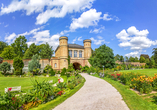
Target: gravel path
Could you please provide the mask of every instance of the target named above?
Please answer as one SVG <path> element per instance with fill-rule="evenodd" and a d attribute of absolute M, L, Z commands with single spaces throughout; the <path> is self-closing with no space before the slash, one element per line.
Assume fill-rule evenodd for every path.
<path fill-rule="evenodd" d="M 56 107 L 52 110 L 129 110 L 129 109 L 125 103 L 122 99 L 122 97 L 118 91 L 117 93 L 117 91 L 112 85 L 108 83 L 104 80 L 93 76 L 88 75 L 88 74 L 83 73 L 81 74 L 86 80 L 86 81 L 83 87 L 77 92 L 72 96 Z"/>

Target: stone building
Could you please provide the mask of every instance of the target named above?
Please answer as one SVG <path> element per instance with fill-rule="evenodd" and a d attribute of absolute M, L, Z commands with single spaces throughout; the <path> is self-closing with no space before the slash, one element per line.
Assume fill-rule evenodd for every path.
<path fill-rule="evenodd" d="M 54 70 L 60 70 L 64 68 L 68 68 L 68 54 L 70 57 L 70 63 L 72 63 L 75 69 L 79 69 L 80 65 L 83 66 L 88 65 L 86 66 L 90 66 L 90 62 L 89 64 L 88 59 L 90 58 L 91 54 L 91 40 L 87 39 L 83 41 L 84 45 L 85 46 L 83 46 L 76 44 L 68 44 L 68 38 L 65 36 L 61 36 L 59 39 L 59 45 L 55 51 L 55 57 L 53 57 L 49 60 L 50 59 L 42 59 L 40 60 L 41 68 L 42 71 L 47 64 L 51 65 Z M 24 65 L 23 71 L 28 71 L 28 62 L 32 59 L 23 59 Z M 13 60 L 3 60 L 1 57 L 2 61 L 0 63 L 5 62 L 7 62 L 11 64 L 11 70 L 13 70 Z"/>
<path fill-rule="evenodd" d="M 61 36 L 59 39 L 59 45 L 55 51 L 55 57 L 52 57 L 50 63 L 51 64 L 53 69 L 58 70 L 60 70 L 64 68 L 68 68 L 68 54 L 70 57 L 70 63 L 72 63 L 75 69 L 79 69 L 80 65 L 83 66 L 88 65 L 86 66 L 90 66 L 90 62 L 89 64 L 88 59 L 90 58 L 91 54 L 91 40 L 87 39 L 83 41 L 84 45 L 85 46 L 83 46 L 76 44 L 68 44 L 68 37 L 64 36 Z"/>

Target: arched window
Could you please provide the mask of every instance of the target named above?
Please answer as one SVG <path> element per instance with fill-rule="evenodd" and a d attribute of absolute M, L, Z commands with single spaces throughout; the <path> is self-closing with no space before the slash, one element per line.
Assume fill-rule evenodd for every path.
<path fill-rule="evenodd" d="M 55 62 L 54 67 L 57 68 L 57 63 L 56 64 Z"/>

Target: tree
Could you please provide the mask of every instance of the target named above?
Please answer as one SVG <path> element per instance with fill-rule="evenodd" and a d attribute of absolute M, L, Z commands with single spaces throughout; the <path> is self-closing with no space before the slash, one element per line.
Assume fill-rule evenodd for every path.
<path fill-rule="evenodd" d="M 152 51 L 155 62 L 155 67 L 157 67 L 157 48 L 153 48 L 153 53 Z"/>
<path fill-rule="evenodd" d="M 52 45 L 51 47 L 48 43 L 46 43 L 41 50 L 40 54 L 41 58 L 49 59 L 50 60 L 53 54 L 54 49 L 53 51 L 52 49 Z"/>
<path fill-rule="evenodd" d="M 124 58 L 125 63 L 126 62 L 130 61 L 129 60 L 129 59 L 126 55 Z"/>
<path fill-rule="evenodd" d="M 146 59 L 149 59 L 149 55 L 145 54 L 141 54 L 140 57 L 142 56 Z"/>
<path fill-rule="evenodd" d="M 136 56 L 135 58 L 135 62 L 139 62 L 138 58 Z"/>
<path fill-rule="evenodd" d="M 35 56 L 34 54 L 32 58 L 30 62 L 29 60 L 28 66 L 28 70 L 29 72 L 33 72 L 33 74 L 35 74 L 39 73 L 39 72 L 41 65 L 39 62 L 40 61 L 40 57 L 37 53 Z"/>
<path fill-rule="evenodd" d="M 38 54 L 39 54 L 39 49 L 35 44 L 35 43 L 31 44 L 30 46 L 26 51 L 23 58 L 26 59 L 31 59 L 33 55 Z"/>
<path fill-rule="evenodd" d="M 5 76 L 6 72 L 11 70 L 11 65 L 7 62 L 2 62 L 4 63 L 0 64 L 0 70 L 3 71 L 3 72 Z"/>
<path fill-rule="evenodd" d="M 13 48 L 14 47 L 8 46 L 4 48 L 4 49 L 0 55 L 2 58 L 6 60 L 13 59 L 15 55 Z"/>
<path fill-rule="evenodd" d="M 26 44 L 27 38 L 26 40 L 25 36 L 18 36 L 20 37 L 16 38 L 15 42 L 12 44 L 11 45 L 14 49 L 15 54 L 20 57 L 23 58 L 24 54 L 28 47 L 27 46 L 27 42 Z"/>
<path fill-rule="evenodd" d="M 124 62 L 124 59 L 122 55 L 121 54 L 119 61 Z"/>
<path fill-rule="evenodd" d="M 104 66 L 106 68 L 113 68 L 115 64 L 115 60 L 113 52 L 113 50 L 104 44 L 105 45 L 100 46 L 99 48 L 95 50 L 95 54 L 97 54 L 95 56 L 91 56 L 89 60 L 90 64 L 94 67 L 97 67 L 102 68 Z"/>
<path fill-rule="evenodd" d="M 21 75 L 22 74 L 22 70 L 24 66 L 23 60 L 18 56 L 19 57 L 15 57 L 13 60 L 14 73 L 17 75 Z"/>
<path fill-rule="evenodd" d="M 135 58 L 131 56 L 130 55 L 129 62 L 135 62 Z"/>
<path fill-rule="evenodd" d="M 118 54 L 116 54 L 115 58 L 116 62 L 118 59 L 120 62 L 120 57 L 122 57 Z"/>
<path fill-rule="evenodd" d="M 139 60 L 141 64 L 142 63 L 145 63 L 145 59 L 142 55 Z"/>
<path fill-rule="evenodd" d="M 150 61 L 147 57 L 145 61 L 146 63 L 145 67 L 148 68 L 150 67 Z"/>
<path fill-rule="evenodd" d="M 4 48 L 8 46 L 8 44 L 2 41 L 0 41 L 0 55 L 4 49 Z"/>

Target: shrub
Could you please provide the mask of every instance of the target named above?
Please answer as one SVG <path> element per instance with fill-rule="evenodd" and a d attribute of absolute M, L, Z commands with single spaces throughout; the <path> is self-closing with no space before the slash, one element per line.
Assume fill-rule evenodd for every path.
<path fill-rule="evenodd" d="M 52 68 L 49 72 L 51 76 L 54 76 L 56 72 L 55 72 Z"/>
<path fill-rule="evenodd" d="M 63 68 L 61 74 L 61 76 L 67 75 L 65 74 L 66 72 L 66 68 Z"/>
<path fill-rule="evenodd" d="M 81 71 L 83 72 L 87 72 L 87 71 L 89 68 L 87 65 L 83 67 L 82 67 Z"/>
<path fill-rule="evenodd" d="M 39 62 L 40 58 L 40 55 L 39 57 L 36 53 L 36 55 L 33 55 L 32 60 L 30 62 L 29 60 L 28 67 L 29 72 L 33 72 L 33 74 L 40 74 L 40 70 L 39 72 L 41 65 Z"/>
<path fill-rule="evenodd" d="M 51 65 L 47 64 L 43 71 L 44 73 L 48 73 L 48 75 L 50 70 L 51 72 L 52 66 Z"/>
<path fill-rule="evenodd" d="M 24 64 L 21 58 L 19 57 L 15 57 L 13 60 L 14 74 L 17 75 L 22 75 L 22 70 L 24 66 Z"/>
<path fill-rule="evenodd" d="M 3 71 L 3 72 L 5 76 L 6 72 L 11 70 L 11 65 L 7 62 L 2 62 L 4 63 L 0 64 L 0 70 Z"/>

